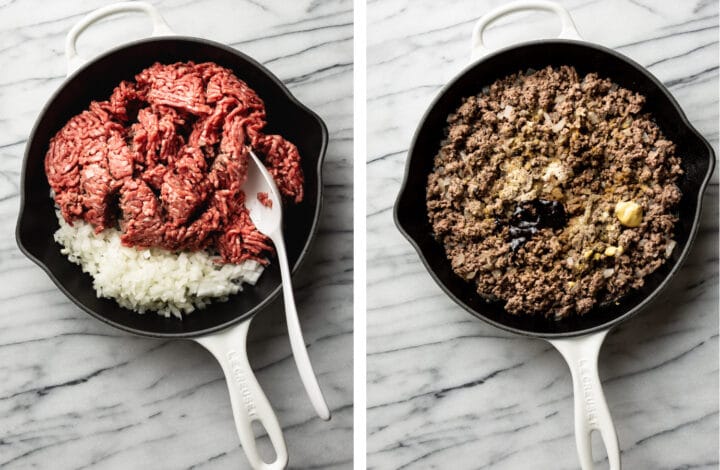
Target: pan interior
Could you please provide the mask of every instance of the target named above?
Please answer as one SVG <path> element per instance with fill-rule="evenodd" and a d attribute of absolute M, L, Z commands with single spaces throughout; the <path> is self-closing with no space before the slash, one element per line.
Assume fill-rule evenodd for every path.
<path fill-rule="evenodd" d="M 714 155 L 710 146 L 689 123 L 675 101 L 658 81 L 638 65 L 611 50 L 585 43 L 558 40 L 532 42 L 502 50 L 467 68 L 444 88 L 426 113 L 417 130 L 408 157 L 405 179 L 395 206 L 395 219 L 400 229 L 414 245 L 433 278 L 457 303 L 474 315 L 498 327 L 521 334 L 546 337 L 579 335 L 610 326 L 635 313 L 651 301 L 668 282 L 687 254 L 696 231 L 700 213 L 701 198 L 714 164 Z M 679 220 L 675 229 L 675 239 L 678 244 L 671 257 L 663 266 L 647 277 L 644 287 L 627 295 L 619 303 L 595 308 L 584 316 L 575 316 L 559 321 L 533 316 L 518 316 L 505 313 L 502 303 L 485 301 L 476 292 L 473 285 L 464 281 L 454 274 L 441 244 L 434 239 L 425 206 L 425 191 L 428 175 L 432 170 L 434 157 L 444 136 L 447 116 L 460 106 L 462 98 L 476 94 L 496 80 L 516 72 L 542 68 L 548 66 L 573 65 L 581 76 L 593 72 L 611 79 L 619 85 L 645 95 L 648 100 L 643 110 L 652 114 L 666 136 L 677 145 L 677 153 L 682 159 L 684 174 L 678 183 L 683 194 L 679 207 Z"/>
<path fill-rule="evenodd" d="M 255 286 L 245 286 L 241 293 L 231 296 L 227 302 L 217 302 L 180 320 L 173 318 L 167 319 L 153 313 L 141 315 L 120 307 L 114 300 L 97 298 L 89 275 L 81 272 L 80 267 L 69 262 L 53 239 L 53 234 L 58 227 L 44 169 L 44 158 L 50 138 L 72 117 L 88 107 L 92 100 L 106 99 L 120 81 L 132 79 L 137 73 L 156 62 L 169 63 L 180 61 L 212 61 L 230 69 L 256 91 L 265 102 L 268 122 L 265 132 L 281 134 L 297 145 L 302 158 L 302 165 L 305 177 L 305 199 L 298 205 L 287 204 L 284 210 L 284 232 L 290 265 L 296 268 L 307 250 L 316 228 L 320 207 L 320 168 L 327 142 L 327 132 L 321 119 L 295 100 L 278 80 L 252 59 L 228 47 L 199 39 L 174 37 L 138 41 L 111 51 L 94 60 L 67 80 L 48 103 L 37 121 L 26 150 L 22 192 L 23 202 L 17 229 L 18 242 L 22 250 L 43 268 L 66 295 L 84 310 L 113 325 L 134 333 L 155 336 L 190 336 L 213 331 L 250 316 L 274 298 L 280 290 L 280 275 L 277 263 L 271 262 Z"/>

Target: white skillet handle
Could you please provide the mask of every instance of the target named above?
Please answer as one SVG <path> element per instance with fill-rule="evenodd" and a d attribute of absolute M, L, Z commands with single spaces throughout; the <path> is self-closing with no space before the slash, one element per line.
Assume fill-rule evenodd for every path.
<path fill-rule="evenodd" d="M 561 31 L 557 38 L 566 39 L 582 39 L 579 34 L 568 11 L 563 7 L 557 3 L 545 0 L 522 0 L 501 6 L 489 12 L 479 19 L 473 30 L 471 41 L 471 61 L 475 61 L 483 57 L 493 51 L 485 46 L 483 42 L 483 34 L 486 28 L 493 22 L 506 15 L 522 11 L 531 10 L 542 10 L 557 14 L 561 21 Z"/>
<path fill-rule="evenodd" d="M 564 357 L 570 368 L 573 382 L 575 411 L 575 433 L 577 450 L 582 470 L 592 470 L 594 466 L 592 456 L 591 432 L 595 430 L 600 432 L 607 454 L 611 470 L 620 470 L 621 466 L 618 440 L 607 403 L 605 399 L 598 373 L 598 356 L 603 341 L 608 330 L 575 338 L 548 340 Z"/>
<path fill-rule="evenodd" d="M 81 57 L 77 54 L 76 45 L 77 40 L 80 34 L 91 25 L 104 18 L 110 16 L 123 13 L 134 12 L 144 13 L 149 16 L 153 24 L 153 28 L 151 36 L 173 35 L 174 34 L 156 8 L 152 5 L 148 3 L 139 1 L 122 2 L 109 5 L 98 9 L 88 14 L 76 24 L 72 28 L 67 35 L 65 43 L 65 51 L 68 68 L 67 75 L 69 75 L 83 65 L 87 60 Z"/>
<path fill-rule="evenodd" d="M 195 339 L 213 354 L 220 364 L 224 372 L 228 386 L 234 419 L 242 447 L 253 469 L 266 470 L 277 470 L 287 468 L 288 454 L 282 431 L 271 405 L 262 390 L 254 375 L 247 356 L 246 346 L 250 320 L 228 329 Z M 268 463 L 264 462 L 259 453 L 255 436 L 252 426 L 252 421 L 259 421 L 265 429 L 273 446 L 276 456 L 275 461 Z"/>
<path fill-rule="evenodd" d="M 316 412 L 320 418 L 327 421 L 331 417 L 329 409 L 323 395 L 311 364 L 303 336 L 297 313 L 291 281 L 291 274 L 282 232 L 278 231 L 270 235 L 277 252 L 277 258 L 280 266 L 283 289 L 283 297 L 292 351 L 304 387 Z"/>

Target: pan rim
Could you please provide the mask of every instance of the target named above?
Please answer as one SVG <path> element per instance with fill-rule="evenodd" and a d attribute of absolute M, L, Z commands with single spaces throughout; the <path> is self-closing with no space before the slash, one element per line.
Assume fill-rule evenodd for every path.
<path fill-rule="evenodd" d="M 130 327 L 112 320 L 86 306 L 71 294 L 45 262 L 34 255 L 24 246 L 22 234 L 22 220 L 26 210 L 26 173 L 29 157 L 29 152 L 40 123 L 50 107 L 65 88 L 77 75 L 97 62 L 126 49 L 146 44 L 178 41 L 189 42 L 220 49 L 240 57 L 258 70 L 280 89 L 289 103 L 304 112 L 308 117 L 319 124 L 321 140 L 317 162 L 314 170 L 317 175 L 317 197 L 309 233 L 295 263 L 291 268 L 292 273 L 296 273 L 305 260 L 318 232 L 323 202 L 323 167 L 329 139 L 327 126 L 320 116 L 296 98 L 282 81 L 268 69 L 256 60 L 233 47 L 207 39 L 181 35 L 172 35 L 159 37 L 151 37 L 124 43 L 95 56 L 68 75 L 47 100 L 41 109 L 28 136 L 23 157 L 19 191 L 20 201 L 15 232 L 16 243 L 23 254 L 44 271 L 59 290 L 81 310 L 106 324 L 137 336 L 172 339 L 191 339 L 226 329 L 243 321 L 250 319 L 277 299 L 282 289 L 281 282 L 264 299 L 252 308 L 228 321 L 208 328 L 185 332 L 159 332 Z M 155 311 L 147 314 L 156 315 Z"/>
<path fill-rule="evenodd" d="M 625 55 L 601 45 L 581 40 L 557 39 L 542 39 L 527 41 L 501 48 L 471 62 L 451 78 L 437 93 L 425 111 L 416 127 L 406 158 L 404 174 L 400 188 L 393 207 L 393 221 L 397 228 L 415 250 L 423 265 L 434 281 L 453 302 L 477 318 L 499 329 L 524 336 L 538 338 L 547 340 L 582 336 L 610 329 L 634 316 L 649 306 L 667 287 L 685 262 L 694 243 L 699 227 L 703 204 L 703 198 L 714 169 L 716 159 L 712 147 L 702 134 L 691 124 L 681 107 L 663 83 L 644 67 Z M 512 327 L 493 320 L 471 307 L 451 291 L 439 277 L 425 255 L 419 244 L 400 220 L 400 205 L 408 186 L 409 175 L 412 169 L 411 160 L 423 127 L 429 116 L 441 99 L 453 85 L 473 69 L 487 60 L 514 50 L 530 46 L 551 46 L 557 44 L 567 44 L 595 50 L 608 54 L 626 63 L 648 78 L 667 98 L 683 124 L 706 149 L 705 155 L 708 161 L 708 168 L 700 183 L 699 188 L 695 197 L 697 204 L 687 242 L 674 265 L 658 285 L 635 306 L 621 315 L 589 328 L 563 332 L 539 332 Z"/>

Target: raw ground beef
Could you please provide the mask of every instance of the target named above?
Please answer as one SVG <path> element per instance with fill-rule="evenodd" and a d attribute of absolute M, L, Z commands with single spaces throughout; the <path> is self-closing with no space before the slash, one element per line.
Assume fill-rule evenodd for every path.
<path fill-rule="evenodd" d="M 142 247 L 159 247 L 174 251 L 207 249 L 221 256 L 223 262 L 238 263 L 248 259 L 263 260 L 271 248 L 268 239 L 256 230 L 244 205 L 245 196 L 241 188 L 247 176 L 249 146 L 262 158 L 283 196 L 297 204 L 303 199 L 303 177 L 297 147 L 280 136 L 263 134 L 266 108 L 257 94 L 229 70 L 210 62 L 198 64 L 188 62 L 168 65 L 157 63 L 136 75 L 135 81 L 121 81 L 107 101 L 93 101 L 87 110 L 72 118 L 51 140 L 45 161 L 45 170 L 57 204 L 68 224 L 80 219 L 93 225 L 97 233 L 119 224 L 124 245 Z"/>
<path fill-rule="evenodd" d="M 269 197 L 268 193 L 266 192 L 260 192 L 258 193 L 257 194 L 257 198 L 260 203 L 269 208 L 272 208 L 273 204 L 273 202 Z"/>
<path fill-rule="evenodd" d="M 675 247 L 673 236 L 676 206 L 682 196 L 675 182 L 682 173 L 674 144 L 666 139 L 650 115 L 641 112 L 646 98 L 591 73 L 581 78 L 571 66 L 515 74 L 497 81 L 479 95 L 466 98 L 454 114 L 449 116 L 446 136 L 434 161 L 434 169 L 427 182 L 427 211 L 436 238 L 442 243 L 456 275 L 476 285 L 477 292 L 486 299 L 505 301 L 505 310 L 512 314 L 542 315 L 557 318 L 589 312 L 593 306 L 617 301 L 632 289 L 642 287 L 645 277 L 664 263 Z"/>

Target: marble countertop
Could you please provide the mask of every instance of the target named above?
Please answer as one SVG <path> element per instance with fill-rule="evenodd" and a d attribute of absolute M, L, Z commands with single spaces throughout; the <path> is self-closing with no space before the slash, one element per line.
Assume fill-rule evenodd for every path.
<path fill-rule="evenodd" d="M 408 147 L 418 121 L 439 89 L 468 63 L 471 30 L 476 19 L 503 1 L 381 0 L 368 3 L 368 271 L 368 415 L 368 467 L 375 469 L 428 468 L 479 469 L 578 469 L 574 440 L 572 390 L 569 370 L 560 355 L 546 342 L 511 335 L 472 318 L 443 294 L 428 275 L 409 243 L 399 234 L 392 221 L 392 207 L 402 179 Z M 621 325 L 608 338 L 600 356 L 600 373 L 619 436 L 624 469 L 718 469 L 718 175 L 707 192 L 700 233 L 690 257 L 664 297 L 648 311 Z M 667 85 L 693 123 L 718 151 L 718 3 L 714 1 L 572 0 L 561 2 L 569 9 L 583 38 L 617 50 L 642 64 Z M 495 47 L 556 34 L 559 22 L 549 14 L 523 13 L 503 20 L 486 33 L 486 42 Z"/>
<path fill-rule="evenodd" d="M 0 259 L 0 416 L 0 468 L 113 469 L 247 468 L 233 423 L 225 382 L 219 366 L 207 351 L 190 342 L 156 340 L 129 336 L 89 317 L 69 302 L 42 271 L 19 252 L 14 239 L 21 163 L 27 136 L 43 105 L 65 76 L 64 35 L 83 15 L 109 2 L 98 0 L 43 2 L 39 0 L 0 0 Z M 350 468 L 352 459 L 352 47 L 352 1 L 346 0 L 327 2 L 304 1 L 153 0 L 176 33 L 207 38 L 230 45 L 256 58 L 284 81 L 296 97 L 318 113 L 328 125 L 331 137 L 325 167 L 325 201 L 319 234 L 307 262 L 295 280 L 298 306 L 310 356 L 334 416 L 330 423 L 317 419 L 304 391 L 291 356 L 281 305 L 276 304 L 253 321 L 249 348 L 252 363 L 284 429 L 292 468 Z M 150 21 L 137 15 L 111 19 L 89 30 L 79 40 L 80 55 L 91 56 L 114 45 L 147 35 Z"/>

